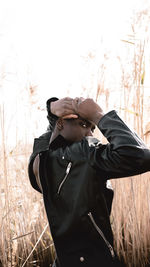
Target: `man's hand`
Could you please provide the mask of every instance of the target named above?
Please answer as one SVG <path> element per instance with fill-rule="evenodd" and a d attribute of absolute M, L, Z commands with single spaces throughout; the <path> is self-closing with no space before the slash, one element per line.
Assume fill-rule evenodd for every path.
<path fill-rule="evenodd" d="M 73 107 L 76 114 L 77 114 L 83 118 L 97 125 L 99 121 L 102 117 L 104 114 L 103 110 L 101 108 L 93 99 L 89 98 L 86 99 L 82 98 L 75 98 L 72 102 Z"/>
<path fill-rule="evenodd" d="M 50 107 L 52 113 L 58 117 L 61 117 L 65 119 L 74 118 L 78 118 L 78 116 L 75 111 L 72 105 L 73 98 L 65 97 L 65 98 L 58 100 L 54 102 L 51 102 Z"/>

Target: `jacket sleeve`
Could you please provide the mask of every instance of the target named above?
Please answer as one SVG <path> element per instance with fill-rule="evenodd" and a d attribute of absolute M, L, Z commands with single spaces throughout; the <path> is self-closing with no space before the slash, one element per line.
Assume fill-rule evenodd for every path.
<path fill-rule="evenodd" d="M 108 140 L 108 144 L 104 145 L 100 144 L 94 149 L 91 149 L 90 160 L 93 166 L 99 170 L 103 171 L 105 176 L 108 179 L 125 177 L 140 174 L 145 172 L 150 171 L 150 151 L 139 137 L 135 133 L 131 131 L 128 127 L 121 119 L 117 114 L 116 111 L 111 111 L 102 117 L 102 118 L 99 122 L 98 127 L 102 133 Z"/>
<path fill-rule="evenodd" d="M 58 118 L 57 116 L 52 113 L 51 114 L 51 110 L 50 106 L 51 102 L 54 102 L 58 100 L 58 98 L 54 97 L 49 99 L 48 99 L 46 103 L 47 114 L 47 118 L 49 122 L 48 130 L 52 130 L 53 126 L 54 126 L 55 122 Z"/>

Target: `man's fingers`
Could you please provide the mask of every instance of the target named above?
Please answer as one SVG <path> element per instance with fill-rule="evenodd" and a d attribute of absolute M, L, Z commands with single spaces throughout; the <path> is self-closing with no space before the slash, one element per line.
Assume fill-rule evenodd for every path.
<path fill-rule="evenodd" d="M 78 115 L 74 114 L 68 114 L 70 115 L 66 115 L 61 118 L 65 119 L 74 119 L 78 118 Z"/>
<path fill-rule="evenodd" d="M 64 101 L 64 98 L 62 102 L 62 107 L 61 107 L 63 111 L 64 111 L 68 113 L 74 113 L 73 107 L 72 104 L 73 98 L 67 98 L 66 100 L 66 97 Z"/>
<path fill-rule="evenodd" d="M 76 97 L 76 98 L 72 100 L 72 106 L 76 113 L 77 110 L 78 112 L 78 107 L 85 99 L 82 97 Z"/>
<path fill-rule="evenodd" d="M 57 116 L 57 117 L 61 117 L 68 116 L 69 114 L 69 118 L 77 118 L 78 116 L 76 115 L 79 108 L 80 102 L 81 104 L 84 99 L 85 98 L 79 97 L 74 99 L 69 97 L 66 97 L 64 98 L 51 103 L 51 112 Z M 70 114 L 72 115 L 72 114 L 76 116 L 70 117 Z"/>
<path fill-rule="evenodd" d="M 74 99 L 70 97 L 66 97 L 61 100 L 66 101 L 72 101 Z"/>
<path fill-rule="evenodd" d="M 84 98 L 82 97 L 76 97 L 75 99 L 71 98 L 65 98 L 65 102 L 64 100 L 63 103 L 62 109 L 64 113 L 64 116 L 68 114 L 70 115 L 71 114 L 76 114 L 77 106 L 78 105 L 84 101 Z"/>

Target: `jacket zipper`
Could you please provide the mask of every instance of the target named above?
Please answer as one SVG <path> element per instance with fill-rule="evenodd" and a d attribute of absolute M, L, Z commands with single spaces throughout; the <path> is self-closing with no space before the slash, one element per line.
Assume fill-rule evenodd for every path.
<path fill-rule="evenodd" d="M 72 164 L 72 162 L 69 162 L 67 166 L 65 176 L 59 186 L 58 191 L 57 189 L 57 194 L 60 194 L 61 189 L 66 180 L 71 168 Z"/>
<path fill-rule="evenodd" d="M 107 246 L 108 247 L 111 254 L 114 259 L 115 255 L 113 248 L 104 235 L 101 229 L 99 228 L 94 219 L 91 212 L 89 212 L 88 215 L 90 217 L 91 221 L 93 224 L 98 233 L 99 233 L 105 242 Z"/>

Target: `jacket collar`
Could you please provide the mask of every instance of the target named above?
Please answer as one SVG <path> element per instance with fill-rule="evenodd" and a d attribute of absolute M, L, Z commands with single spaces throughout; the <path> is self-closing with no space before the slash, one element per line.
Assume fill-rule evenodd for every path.
<path fill-rule="evenodd" d="M 60 147 L 65 147 L 72 144 L 73 143 L 65 139 L 62 135 L 59 135 L 50 143 L 49 148 L 50 148 L 54 150 Z"/>

